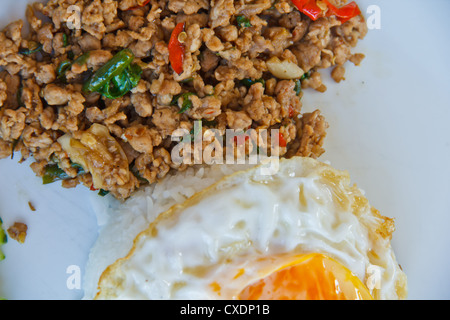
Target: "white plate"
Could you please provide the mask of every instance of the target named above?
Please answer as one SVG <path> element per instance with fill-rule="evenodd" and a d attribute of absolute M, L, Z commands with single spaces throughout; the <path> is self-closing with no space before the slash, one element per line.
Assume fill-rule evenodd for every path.
<path fill-rule="evenodd" d="M 325 153 L 321 160 L 330 160 L 335 167 L 349 171 L 353 179 L 366 193 L 372 204 L 385 215 L 395 218 L 397 229 L 392 240 L 398 260 L 409 278 L 409 299 L 450 299 L 450 259 L 448 252 L 450 241 L 450 137 L 450 63 L 448 58 L 450 25 L 447 18 L 450 2 L 445 0 L 397 0 L 359 0 L 359 4 L 368 18 L 367 9 L 374 4 L 381 10 L 380 29 L 371 29 L 365 39 L 357 46 L 367 57 L 359 68 L 349 63 L 344 83 L 335 84 L 327 79 L 328 91 L 324 94 L 308 91 L 304 99 L 305 110 L 321 109 L 330 124 Z M 40 179 L 35 177 L 28 164 L 17 164 L 18 158 L 0 160 L 0 214 L 6 227 L 19 220 L 28 224 L 29 230 L 26 242 L 22 245 L 11 239 L 3 248 L 7 258 L 0 263 L 0 296 L 10 299 L 79 299 L 84 295 L 72 276 L 79 270 L 82 276 L 90 247 L 97 237 L 97 226 L 93 206 L 99 204 L 99 198 L 94 193 L 82 187 L 66 190 L 58 184 L 42 186 Z M 27 0 L 4 0 L 0 8 L 1 28 L 14 19 L 22 17 Z M 37 208 L 33 213 L 28 206 L 28 200 Z"/>

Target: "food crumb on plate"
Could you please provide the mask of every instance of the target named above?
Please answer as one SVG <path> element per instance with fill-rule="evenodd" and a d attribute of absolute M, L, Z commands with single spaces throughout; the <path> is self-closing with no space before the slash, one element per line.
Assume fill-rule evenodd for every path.
<path fill-rule="evenodd" d="M 12 226 L 7 229 L 8 235 L 13 239 L 19 242 L 20 243 L 24 243 L 26 239 L 28 227 L 25 223 L 17 222 L 15 222 Z"/>

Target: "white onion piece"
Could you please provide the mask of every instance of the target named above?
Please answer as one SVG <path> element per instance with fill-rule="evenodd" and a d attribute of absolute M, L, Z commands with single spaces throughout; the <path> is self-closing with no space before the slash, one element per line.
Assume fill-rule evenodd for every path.
<path fill-rule="evenodd" d="M 280 79 L 297 79 L 301 77 L 305 73 L 298 65 L 293 62 L 286 60 L 281 61 L 278 57 L 271 57 L 266 63 L 267 67 L 271 74 Z"/>

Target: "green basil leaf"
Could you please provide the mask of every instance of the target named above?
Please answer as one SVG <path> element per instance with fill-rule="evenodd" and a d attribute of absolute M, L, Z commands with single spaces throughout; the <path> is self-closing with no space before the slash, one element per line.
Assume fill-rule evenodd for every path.
<path fill-rule="evenodd" d="M 250 27 L 252 26 L 250 22 L 249 18 L 243 15 L 238 15 L 237 17 L 236 15 L 236 20 L 238 27 L 242 28 L 245 27 Z"/>
<path fill-rule="evenodd" d="M 41 51 L 43 47 L 43 45 L 39 43 L 32 41 L 30 41 L 30 48 L 20 48 L 18 52 L 23 55 L 30 55 L 37 52 Z"/>

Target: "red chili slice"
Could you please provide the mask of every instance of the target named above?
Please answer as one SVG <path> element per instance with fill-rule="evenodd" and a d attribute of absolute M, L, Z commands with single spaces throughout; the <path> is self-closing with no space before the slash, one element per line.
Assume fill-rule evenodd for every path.
<path fill-rule="evenodd" d="M 339 8 L 338 8 L 333 5 L 327 0 L 321 0 L 326 4 L 328 8 L 327 16 L 335 15 L 339 20 L 343 23 L 347 21 L 352 18 L 361 14 L 360 9 L 354 0 L 352 2 Z M 292 3 L 297 7 L 299 11 L 303 13 L 315 21 L 319 18 L 324 16 L 324 12 L 317 4 L 316 0 L 292 0 Z"/>
<path fill-rule="evenodd" d="M 181 74 L 183 71 L 183 63 L 184 59 L 185 49 L 184 45 L 180 42 L 178 38 L 180 33 L 184 31 L 185 23 L 178 23 L 172 32 L 169 42 L 168 46 L 169 52 L 169 60 L 173 70 L 178 74 Z"/>
<path fill-rule="evenodd" d="M 279 146 L 282 147 L 286 147 L 287 145 L 287 143 L 282 133 L 279 133 Z"/>
<path fill-rule="evenodd" d="M 354 1 L 343 6 L 339 8 L 338 8 L 334 6 L 327 0 L 323 0 L 327 5 L 329 9 L 327 16 L 334 15 L 342 22 L 340 23 L 344 23 L 352 18 L 361 14 L 360 8 L 358 6 Z"/>
<path fill-rule="evenodd" d="M 288 110 L 288 114 L 289 118 L 293 118 L 295 114 L 294 109 L 292 105 L 290 105 Z"/>
<path fill-rule="evenodd" d="M 297 7 L 299 11 L 303 13 L 309 17 L 314 21 L 316 20 L 323 15 L 323 12 L 321 8 L 317 5 L 316 0 L 292 0 L 293 4 Z"/>
<path fill-rule="evenodd" d="M 134 10 L 142 7 L 150 3 L 150 0 L 148 0 L 146 1 L 140 5 L 133 7 L 127 9 L 126 11 Z"/>

